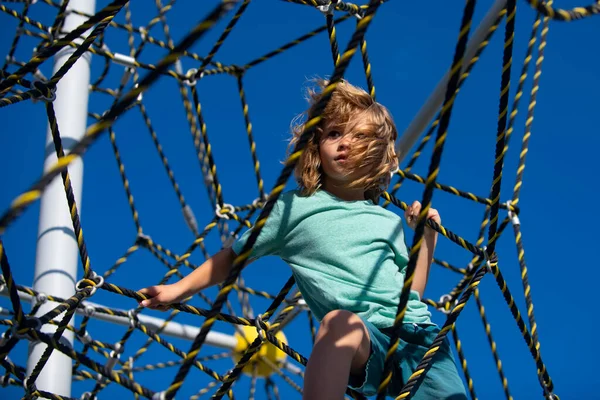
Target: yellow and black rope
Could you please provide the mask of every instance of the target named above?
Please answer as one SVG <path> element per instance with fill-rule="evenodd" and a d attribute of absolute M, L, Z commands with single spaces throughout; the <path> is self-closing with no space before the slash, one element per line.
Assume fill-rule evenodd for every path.
<path fill-rule="evenodd" d="M 18 287 L 15 283 L 9 263 L 3 241 L 0 236 L 0 265 L 2 272 L 3 284 L 7 287 L 15 318 L 16 324 L 21 325 L 24 320 L 24 313 L 20 299 L 18 295 Z"/>
<path fill-rule="evenodd" d="M 139 214 L 136 208 L 133 195 L 131 191 L 130 184 L 125 171 L 125 167 L 122 161 L 121 157 L 116 141 L 116 135 L 114 129 L 111 127 L 108 128 L 111 147 L 114 153 L 115 159 L 117 163 L 118 169 L 127 198 L 128 203 L 131 211 L 133 220 L 137 230 L 138 234 L 142 232 L 142 227 L 139 218 Z"/>
<path fill-rule="evenodd" d="M 535 64 L 535 71 L 525 127 L 525 132 L 523 137 L 516 180 L 512 202 L 514 204 L 518 203 L 520 191 L 522 187 L 524 168 L 525 170 L 525 161 L 530 138 L 534 111 L 536 103 L 540 77 L 549 26 L 549 17 L 544 17 L 540 43 L 538 49 L 538 55 Z M 522 241 L 521 223 L 515 214 L 511 220 L 514 230 L 521 275 L 526 303 L 532 338 L 538 347 L 539 345 L 538 340 L 537 325 L 535 319 L 533 302 L 531 296 L 531 288 L 529 283 L 527 266 L 525 260 L 525 253 Z M 546 4 L 551 5 L 551 0 Z"/>
<path fill-rule="evenodd" d="M 541 355 L 537 346 L 530 334 L 511 294 L 506 282 L 503 277 L 497 265 L 491 265 L 492 272 L 508 306 L 532 355 L 538 369 L 538 373 L 541 378 L 541 384 L 543 384 L 547 390 L 551 392 L 554 388 L 552 380 L 548 374 L 547 369 L 541 358 Z"/>
<path fill-rule="evenodd" d="M 3 234 L 8 225 L 41 196 L 42 192 L 51 181 L 57 175 L 79 156 L 108 128 L 113 124 L 114 120 L 134 102 L 140 93 L 144 91 L 158 78 L 162 71 L 167 69 L 171 64 L 175 62 L 181 51 L 190 46 L 198 39 L 205 34 L 228 9 L 231 4 L 229 1 L 225 1 L 216 7 L 214 11 L 209 14 L 205 20 L 195 26 L 191 33 L 183 39 L 181 43 L 171 53 L 161 60 L 156 69 L 150 73 L 139 83 L 138 87 L 131 90 L 96 123 L 87 130 L 85 136 L 74 146 L 69 155 L 65 156 L 56 163 L 35 183 L 24 193 L 17 197 L 11 204 L 10 208 L 0 218 L 0 235 Z M 0 88 L 9 88 L 11 83 L 20 77 L 14 73 L 0 84 Z M 41 63 L 43 57 L 34 57 L 34 62 Z M 43 51 L 43 56 L 47 58 L 53 55 Z M 106 10 L 117 13 L 107 5 Z"/>
<path fill-rule="evenodd" d="M 535 63 L 535 69 L 530 100 L 528 107 L 528 112 L 517 171 L 516 183 L 512 200 L 512 204 L 516 204 L 519 199 L 519 195 L 522 185 L 523 174 L 525 166 L 525 158 L 528 151 L 528 146 L 531 133 L 531 129 L 539 85 L 539 79 L 541 75 L 541 68 L 544 57 L 544 51 L 547 41 L 550 17 L 544 17 L 537 57 Z M 531 288 L 529 283 L 527 266 L 525 260 L 525 253 L 522 241 L 521 225 L 516 213 L 513 213 L 511 220 L 515 237 L 515 242 L 517 247 L 517 251 L 527 309 L 527 314 L 530 326 L 532 339 L 539 349 L 537 326 L 535 319 L 533 302 L 531 296 Z M 546 5 L 551 6 L 553 1 L 548 1 Z M 534 40 L 532 39 L 531 47 L 533 47 Z M 540 24 L 539 18 L 535 21 Z"/>
<path fill-rule="evenodd" d="M 330 5 L 327 6 L 327 11 L 325 11 L 326 23 L 333 61 L 334 67 L 339 61 L 340 57 L 334 20 L 333 10 L 332 6 L 338 1 L 332 0 Z"/>
<path fill-rule="evenodd" d="M 461 367 L 463 371 L 469 392 L 472 400 L 477 400 L 477 398 L 474 387 L 474 384 L 468 369 L 467 365 L 467 361 L 464 355 L 462 348 L 462 343 L 458 335 L 458 332 L 456 328 L 456 324 L 452 324 L 452 336 L 454 341 Z"/>
<path fill-rule="evenodd" d="M 188 354 L 180 350 L 157 334 L 153 332 L 145 325 L 141 323 L 137 320 L 134 320 L 134 324 L 136 328 L 145 334 L 155 342 L 159 343 L 170 351 L 177 355 L 181 357 L 185 360 Z M 223 381 L 223 377 L 216 372 L 211 369 L 207 367 L 197 360 L 195 360 L 193 365 L 201 371 L 207 374 L 214 379 L 218 381 Z"/>
<path fill-rule="evenodd" d="M 212 152 L 212 147 L 208 138 L 207 129 L 202 113 L 201 106 L 195 85 L 191 87 L 191 93 L 195 110 L 195 116 L 199 124 L 200 129 L 199 130 L 204 144 L 206 160 L 208 164 L 211 179 L 210 181 L 214 191 L 215 191 L 217 204 L 220 208 L 224 206 L 222 188 L 217 175 L 217 171 Z"/>
<path fill-rule="evenodd" d="M 514 33 L 516 9 L 516 0 L 508 0 L 506 6 L 507 13 L 504 43 L 503 59 L 500 92 L 499 113 L 498 117 L 494 167 L 492 186 L 490 197 L 492 201 L 490 205 L 490 218 L 488 236 L 488 255 L 494 252 L 496 241 L 496 234 L 498 223 L 498 216 L 500 196 L 500 192 L 504 159 L 507 150 L 506 141 L 506 128 L 507 120 L 511 70 L 512 70 L 512 53 L 514 41 Z"/>
<path fill-rule="evenodd" d="M 452 186 L 443 184 L 436 182 L 434 185 L 435 188 L 451 194 L 483 204 L 488 205 L 492 205 L 492 199 L 484 198 L 475 194 L 468 192 L 463 191 L 456 188 Z M 400 170 L 396 173 L 403 179 L 407 178 L 413 181 L 418 182 L 424 184 L 426 183 L 426 179 L 416 174 Z M 499 204 L 499 207 L 503 209 L 508 209 L 507 204 Z"/>
<path fill-rule="evenodd" d="M 84 277 L 89 278 L 92 274 L 91 263 L 85 243 L 79 215 L 70 176 L 66 167 L 61 173 L 64 187 L 74 231 L 84 272 Z M 47 102 L 46 107 L 47 115 L 55 149 L 58 159 L 62 159 L 65 155 L 59 130 L 58 123 L 52 102 Z"/>
<path fill-rule="evenodd" d="M 246 127 L 246 131 L 250 147 L 250 151 L 253 163 L 253 167 L 257 180 L 259 195 L 259 199 L 263 199 L 267 196 L 264 191 L 264 183 L 260 171 L 260 163 L 256 151 L 256 143 L 253 137 L 252 130 L 252 125 L 250 121 L 248 104 L 246 100 L 243 84 L 243 74 L 239 74 L 237 78 L 238 90 L 241 102 Z"/>
<path fill-rule="evenodd" d="M 538 0 L 526 0 L 531 6 L 550 19 L 555 20 L 568 22 L 600 14 L 600 1 L 596 1 L 593 5 L 575 7 L 569 10 L 554 8 L 548 3 Z"/>
<path fill-rule="evenodd" d="M 241 17 L 246 10 L 249 4 L 250 4 L 250 0 L 243 0 L 242 4 L 229 22 L 217 41 L 202 62 L 202 64 L 192 79 L 199 79 L 204 71 L 206 67 L 211 61 L 214 57 Z"/>
<path fill-rule="evenodd" d="M 178 183 L 175 178 L 174 173 L 171 167 L 160 143 L 156 132 L 152 124 L 149 115 L 142 101 L 138 106 L 143 119 L 152 139 L 153 143 L 165 168 L 167 174 L 181 206 L 187 224 L 196 237 L 199 233 L 197 224 L 191 208 L 187 203 Z"/>
<path fill-rule="evenodd" d="M 211 15 L 204 26 L 197 28 L 177 46 L 171 41 L 165 16 L 175 1 L 172 1 L 164 7 L 159 0 L 156 0 L 158 15 L 144 29 L 133 27 L 129 6 L 121 4 L 119 9 L 125 9 L 125 25 L 112 20 L 116 14 L 108 7 L 99 12 L 105 14 L 98 20 L 98 15 L 87 15 L 85 24 L 93 33 L 84 40 L 80 35 L 55 40 L 54 37 L 64 18 L 67 2 L 42 1 L 59 9 L 51 28 L 27 17 L 30 2 L 27 1 L 21 14 L 0 5 L 0 11 L 19 19 L 19 29 L 28 24 L 44 31 L 43 33 L 23 29 L 23 34 L 44 39 L 39 51 L 27 64 L 8 58 L 0 72 L 0 90 L 4 95 L 15 93 L 9 97 L 0 98 L 0 107 L 29 99 L 43 98 L 51 101 L 53 89 L 79 57 L 87 52 L 104 56 L 104 69 L 91 89 L 116 98 L 112 108 L 104 116 L 93 114 L 98 123 L 88 130 L 85 138 L 76 146 L 75 151 L 57 164 L 26 192 L 12 203 L 10 210 L 0 218 L 0 235 L 17 215 L 37 199 L 46 186 L 60 172 L 63 176 L 67 197 L 69 192 L 68 166 L 78 156 L 105 130 L 108 130 L 138 231 L 136 243 L 103 276 L 111 276 L 141 245 L 169 269 L 163 278 L 163 283 L 173 276 L 182 276 L 178 266 L 197 267 L 188 261 L 196 246 L 204 250 L 204 235 L 217 225 L 224 238 L 228 228 L 222 219 L 214 219 L 201 234 L 192 229 L 196 238 L 181 257 L 158 244 L 142 233 L 111 126 L 117 116 L 138 105 L 185 214 L 187 204 L 170 168 L 143 104 L 136 99 L 160 74 L 176 78 L 184 95 L 184 104 L 209 192 L 210 198 L 222 207 L 222 214 L 240 222 L 234 236 L 243 226 L 251 226 L 250 217 L 258 209 L 263 209 L 255 224 L 254 240 L 263 227 L 313 129 L 320 121 L 319 111 L 309 118 L 302 140 L 288 159 L 273 191 L 267 199 L 261 178 L 242 79 L 246 70 L 328 29 L 335 63 L 334 78 L 325 90 L 324 100 L 335 90 L 336 79 L 339 81 L 352 55 L 360 48 L 370 93 L 375 98 L 375 92 L 363 34 L 380 2 L 375 1 L 369 7 L 334 1 L 331 7 L 349 13 L 334 22 L 333 13 L 327 13 L 327 24 L 242 67 L 227 65 L 212 60 L 250 1 L 245 1 L 205 59 L 187 50 L 189 46 L 184 42 L 192 37 L 197 38 L 221 16 L 229 5 L 223 7 L 215 18 Z M 508 1 L 508 16 L 505 9 L 500 15 L 464 72 L 452 78 L 458 81 L 452 96 L 448 95 L 441 112 L 404 171 L 399 172 L 399 180 L 391 194 L 381 195 L 386 204 L 393 203 L 403 210 L 407 206 L 392 196 L 406 178 L 426 184 L 426 190 L 441 189 L 486 205 L 486 213 L 479 239 L 474 245 L 440 225 L 426 224 L 475 255 L 467 268 L 458 268 L 437 259 L 435 263 L 465 275 L 449 295 L 449 300 L 437 302 L 426 298 L 423 301 L 437 308 L 448 308 L 460 294 L 462 296 L 453 308 L 439 336 L 405 387 L 399 398 L 407 398 L 417 387 L 439 345 L 451 328 L 472 398 L 476 398 L 454 322 L 472 294 L 474 294 L 507 398 L 511 398 L 496 347 L 479 297 L 478 285 L 487 270 L 481 267 L 484 262 L 492 271 L 534 359 L 546 393 L 551 393 L 554 387 L 541 358 L 519 222 L 516 216 L 520 212 L 517 206 L 530 134 L 549 19 L 569 21 L 598 13 L 598 2 L 591 6 L 563 10 L 552 8 L 552 4 L 529 0 L 527 2 L 545 16 L 524 138 L 512 203 L 500 203 L 500 187 L 504 154 L 506 153 L 540 21 L 537 17 L 507 125 L 509 78 L 512 56 L 512 24 L 514 28 L 514 1 Z M 435 182 L 450 110 L 462 83 L 466 78 L 501 20 L 507 14 L 498 131 L 492 190 L 488 199 Z M 178 354 L 175 348 L 158 335 L 181 312 L 207 317 L 189 353 L 179 351 L 184 360 L 159 364 L 156 367 L 181 366 L 166 394 L 170 399 L 181 385 L 186 372 L 192 366 L 202 365 L 203 358 L 196 357 L 206 334 L 216 319 L 236 324 L 255 325 L 258 320 L 246 317 L 250 314 L 247 303 L 248 293 L 275 300 L 267 312 L 261 315 L 266 321 L 281 303 L 286 303 L 280 315 L 272 325 L 264 325 L 265 337 L 298 362 L 305 365 L 307 360 L 272 335 L 284 326 L 284 318 L 300 311 L 294 301 L 246 287 L 240 275 L 254 242 L 250 242 L 235 261 L 235 267 L 218 294 L 214 304 L 201 295 L 212 307 L 210 311 L 187 305 L 186 302 L 173 306 L 173 311 L 156 332 L 144 331 L 150 337 L 129 363 L 118 362 L 123 368 L 115 372 L 111 366 L 99 372 L 85 354 L 91 348 L 110 360 L 115 359 L 101 349 L 117 347 L 99 341 L 84 342 L 83 353 L 68 353 L 75 361 L 74 369 L 82 379 L 93 379 L 98 382 L 91 393 L 93 397 L 111 382 L 128 383 L 136 398 L 150 394 L 134 384 L 133 373 L 140 370 L 133 367 L 132 362 L 147 351 L 149 345 L 156 341 Z M 184 83 L 204 76 L 228 72 L 237 78 L 254 167 L 259 188 L 260 202 L 231 208 L 222 202 L 222 189 L 217 178 L 212 150 L 201 113 L 195 85 L 191 90 L 198 118 L 194 114 Z M 25 372 L 2 358 L 16 343 L 20 337 L 34 336 L 41 332 L 36 331 L 35 322 L 58 325 L 57 333 L 53 337 L 46 335 L 45 340 L 56 344 L 49 344 L 47 351 L 51 352 L 58 347 L 58 339 L 67 330 L 76 332 L 79 338 L 85 334 L 91 314 L 85 316 L 78 330 L 67 324 L 68 317 L 59 322 L 52 320 L 62 312 L 72 315 L 78 309 L 89 288 L 68 299 L 60 299 L 48 295 L 48 300 L 61 303 L 37 320 L 24 315 L 17 292 L 38 295 L 33 290 L 15 285 L 4 249 L 0 241 L 0 255 L 2 256 L 3 281 L 6 283 L 15 312 L 15 320 L 0 321 L 1 324 L 17 327 L 14 332 L 20 336 L 7 339 L 0 348 L 1 363 L 9 374 L 24 382 Z M 117 90 L 101 87 L 116 56 L 102 46 L 105 27 L 111 26 L 126 30 L 131 57 L 136 58 L 149 43 L 169 50 L 171 53 L 156 66 L 134 61 L 134 67 L 151 71 L 140 83 L 140 86 L 121 97 L 125 83 Z M 493 248 L 508 223 L 513 222 L 531 332 L 528 331 L 497 264 Z M 30 82 L 23 77 L 65 45 L 76 49 L 65 66 L 49 80 Z M 435 144 L 432 166 L 427 180 L 409 171 L 437 127 L 438 139 Z M 334 25 L 354 15 L 360 18 L 348 48 L 341 56 L 337 47 Z M 177 57 L 189 57 L 203 64 L 194 74 L 189 76 L 168 69 Z M 28 394 L 60 399 L 66 398 L 38 390 L 32 385 L 48 357 L 43 357 L 34 369 L 33 379 L 27 381 Z M 236 318 L 226 296 L 232 290 L 239 291 L 245 318 Z M 102 289 L 138 300 L 145 297 L 128 289 L 107 282 Z M 82 235 L 76 234 L 82 261 L 84 260 L 84 274 L 92 273 Z M 167 43 L 152 37 L 147 32 L 150 27 L 162 21 Z M 94 312 L 131 318 L 129 314 L 106 307 L 94 307 Z M 230 385 L 237 378 L 229 374 L 227 377 L 229 387 L 218 389 L 219 398 L 226 395 L 232 396 Z M 487 252 L 481 249 L 484 228 L 490 222 Z M 315 7 L 324 5 L 327 1 L 287 0 Z M 121 348 L 131 338 L 134 328 L 130 327 L 118 343 Z M 77 367 L 82 364 L 105 376 L 100 379 L 86 371 L 79 371 Z M 79 225 L 76 205 L 69 203 L 74 226 Z M 193 398 L 200 396 L 218 384 L 219 377 L 211 376 L 218 381 L 199 391 Z M 509 216 L 498 226 L 500 208 L 509 211 Z M 20 66 L 20 70 L 9 75 L 5 72 L 9 65 Z M 468 36 L 468 28 L 463 24 L 458 42 Z M 270 378 L 264 385 L 277 394 L 277 388 Z M 58 125 L 53 114 L 49 117 L 51 128 L 54 124 L 58 138 Z M 36 301 L 29 314 L 33 315 L 39 310 L 41 302 Z M 137 49 L 134 48 L 134 35 L 140 35 L 142 41 Z M 232 311 L 230 316 L 219 311 L 225 303 Z M 15 53 L 19 35 L 13 40 L 9 54 Z M 18 83 L 29 90 L 21 93 L 12 87 Z M 308 315 L 314 341 L 315 327 L 309 310 Z M 274 371 L 287 381 L 286 376 L 273 365 Z M 245 219 L 237 215 L 239 212 L 250 211 Z M 96 282 L 88 278 L 84 284 L 94 286 Z M 247 355 L 253 354 L 260 348 L 260 342 Z M 164 256 L 176 260 L 172 265 Z M 137 69 L 134 70 L 134 81 L 137 83 Z M 355 398 L 361 398 L 351 391 L 347 392 Z M 458 73 L 455 62 L 451 71 Z M 236 365 L 239 372 L 245 364 Z M 418 252 L 414 244 L 410 251 Z M 74 42 L 83 40 L 83 46 Z M 51 111 L 51 102 L 45 106 Z M 121 2 L 111 3 L 112 8 Z M 210 64 L 214 69 L 205 69 Z"/>
<path fill-rule="evenodd" d="M 474 296 L 478 309 L 488 340 L 491 350 L 500 378 L 503 389 L 507 400 L 512 400 L 513 398 L 511 394 L 508 385 L 508 381 L 505 375 L 503 370 L 501 361 L 498 355 L 497 347 L 496 343 L 493 338 L 491 331 L 491 326 L 487 320 L 485 313 L 485 309 L 483 305 L 479 296 L 479 289 L 474 290 Z"/>
<path fill-rule="evenodd" d="M 220 398 L 228 392 L 231 386 L 235 381 L 243 369 L 250 361 L 263 344 L 263 341 L 259 335 L 246 349 L 236 365 L 224 378 L 223 383 L 213 397 L 216 399 Z M 271 330 L 276 329 L 276 325 L 266 325 L 268 320 L 275 310 L 283 301 L 295 283 L 294 277 L 291 277 L 282 288 L 279 293 L 270 306 L 261 316 L 262 321 L 266 328 L 265 330 L 267 335 Z M 262 325 L 260 329 L 263 329 Z"/>
<path fill-rule="evenodd" d="M 66 355 L 107 378 L 119 384 L 135 393 L 142 395 L 147 398 L 152 398 L 153 392 L 137 383 L 131 381 L 126 377 L 113 371 L 109 371 L 106 367 L 77 352 L 61 342 L 46 334 L 36 330 L 33 330 L 29 332 L 34 339 L 42 342 L 58 350 L 62 353 Z"/>
<path fill-rule="evenodd" d="M 460 77 L 457 90 L 458 91 L 464 82 L 469 76 L 474 67 L 496 31 L 500 23 L 506 14 L 506 10 L 504 7 L 499 13 L 498 17 L 490 27 L 483 41 L 479 45 L 473 57 Z M 439 124 L 440 116 L 439 112 L 426 134 L 422 139 L 404 170 L 405 173 L 410 172 L 436 129 Z M 390 192 L 393 196 L 400 188 L 404 179 L 401 175 L 398 182 L 395 184 Z M 382 206 L 386 207 L 389 203 L 385 202 Z"/>
<path fill-rule="evenodd" d="M 55 54 L 62 48 L 98 23 L 105 27 L 112 18 L 119 12 L 126 2 L 126 0 L 115 0 L 103 9 L 66 35 L 64 37 L 54 40 L 50 46 L 44 48 L 37 54 L 23 67 L 0 82 L 0 94 L 4 93 L 14 85 L 17 81 L 28 73 L 32 72 L 47 59 Z"/>
<path fill-rule="evenodd" d="M 447 229 L 443 226 L 438 224 L 434 221 L 427 219 L 429 220 L 424 221 L 424 225 L 434 230 L 458 245 L 468 250 L 474 254 L 480 256 L 484 257 L 484 251 L 480 248 L 478 246 L 474 245 L 458 235 Z M 393 196 L 386 192 L 383 192 L 381 197 L 405 211 L 407 207 L 406 203 L 401 202 Z M 414 251 L 411 247 L 410 252 Z"/>
<path fill-rule="evenodd" d="M 365 40 L 364 37 L 360 44 L 360 48 L 362 57 L 363 65 L 365 71 L 365 75 L 367 83 L 367 87 L 370 95 L 376 101 L 376 92 L 373 80 L 372 70 L 372 66 L 368 55 L 366 38 Z"/>
<path fill-rule="evenodd" d="M 265 61 L 269 60 L 276 56 L 309 39 L 319 34 L 327 29 L 327 24 L 316 29 L 293 40 L 275 50 L 269 52 L 264 55 L 253 60 L 249 62 L 242 67 L 243 70 L 247 70 L 255 66 L 260 64 Z M 334 20 L 334 24 L 338 24 L 351 18 L 351 15 L 346 15 Z"/>
<path fill-rule="evenodd" d="M 29 8 L 29 3 L 26 3 L 26 7 L 22 14 L 21 14 L 14 10 L 7 7 L 6 5 L 0 4 L 0 11 L 1 11 L 15 18 L 19 19 L 22 23 L 19 24 L 19 30 L 23 28 L 24 22 L 39 29 L 45 32 L 49 32 L 51 27 L 46 26 L 41 23 L 30 18 L 27 15 Z M 8 54 L 14 54 L 15 49 L 12 48 L 17 46 L 15 45 L 13 40 L 13 45 L 11 45 L 11 50 Z"/>
<path fill-rule="evenodd" d="M 52 337 L 56 342 L 60 339 L 69 322 L 76 310 L 78 305 L 80 304 L 84 297 L 87 297 L 91 291 L 91 287 L 90 290 L 77 293 L 75 303 L 67 309 L 62 319 Z M 26 391 L 32 391 L 35 381 L 51 356 L 55 348 L 51 346 L 48 346 L 43 353 L 27 379 L 27 384 Z"/>
<path fill-rule="evenodd" d="M 312 132 L 320 121 L 322 111 L 331 97 L 332 92 L 342 76 L 356 50 L 357 46 L 364 34 L 380 4 L 374 0 L 358 25 L 347 48 L 336 67 L 329 84 L 324 90 L 324 94 L 315 106 L 314 114 L 310 117 L 301 136 L 292 153 L 286 162 L 281 174 L 276 183 L 250 235 L 239 256 L 235 259 L 229 275 L 224 282 L 219 292 L 209 315 L 201 327 L 200 332 L 190 347 L 188 362 L 182 365 L 165 394 L 169 400 L 177 393 L 190 369 L 189 362 L 192 362 L 198 353 L 209 331 L 214 323 L 216 315 L 225 301 L 245 263 L 256 240 L 274 205 L 284 188 L 286 182 L 290 175 Z"/>
<path fill-rule="evenodd" d="M 409 260 L 406 270 L 404 283 L 401 291 L 399 304 L 393 327 L 393 332 L 390 338 L 390 345 L 385 358 L 384 368 L 377 392 L 377 400 L 384 400 L 392 375 L 392 365 L 395 351 L 399 344 L 398 329 L 407 310 L 408 298 L 414 276 L 417 258 L 421 247 L 426 222 L 431 203 L 435 181 L 439 172 L 439 167 L 449 124 L 459 78 L 474 10 L 475 1 L 468 0 L 465 5 L 456 47 L 452 63 L 450 76 L 445 99 L 443 103 L 440 122 L 427 179 L 427 183 L 423 192 L 422 209 L 418 217 L 413 242 L 409 255 Z"/>
<path fill-rule="evenodd" d="M 21 35 L 16 34 L 13 39 L 8 53 L 6 56 L 5 61 L 3 66 L 0 70 L 6 74 L 10 61 L 12 60 L 17 49 L 17 46 L 21 37 Z M 28 0 L 24 5 L 22 13 L 18 17 L 20 20 L 18 25 L 16 29 L 18 33 L 23 27 L 26 22 L 27 15 L 30 9 L 30 3 Z M 8 12 L 9 9 L 0 4 L 0 7 L 4 7 L 3 12 Z M 10 12 L 14 13 L 14 10 L 10 10 Z M 1 79 L 4 79 L 3 75 Z"/>
<path fill-rule="evenodd" d="M 120 267 L 120 266 L 124 264 L 131 255 L 138 250 L 140 246 L 136 243 L 127 249 L 126 251 L 103 275 L 103 278 L 107 278 L 117 271 L 116 270 Z"/>
<path fill-rule="evenodd" d="M 474 276 L 469 285 L 448 316 L 440 331 L 419 364 L 415 369 L 396 398 L 397 400 L 409 398 L 414 394 L 425 375 L 431 366 L 433 358 L 437 353 L 446 339 L 446 336 L 464 308 L 474 290 L 477 288 L 481 280 L 486 273 L 485 268 L 480 268 Z M 490 259 L 489 265 L 497 265 L 497 259 L 494 253 Z"/>

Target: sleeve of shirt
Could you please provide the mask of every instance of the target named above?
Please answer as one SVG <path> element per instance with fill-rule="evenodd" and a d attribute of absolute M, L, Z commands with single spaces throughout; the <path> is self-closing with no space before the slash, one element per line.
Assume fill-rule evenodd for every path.
<path fill-rule="evenodd" d="M 285 235 L 282 229 L 281 218 L 281 205 L 279 199 L 275 204 L 253 246 L 249 257 L 251 260 L 270 255 L 278 255 L 283 245 L 283 239 Z M 232 246 L 232 250 L 238 255 L 241 253 L 248 239 L 255 228 L 255 226 L 246 231 Z"/>

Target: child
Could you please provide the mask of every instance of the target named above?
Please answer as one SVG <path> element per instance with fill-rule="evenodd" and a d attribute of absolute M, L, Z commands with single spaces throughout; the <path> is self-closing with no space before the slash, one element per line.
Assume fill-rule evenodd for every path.
<path fill-rule="evenodd" d="M 335 90 L 323 114 L 323 119 L 294 170 L 300 189 L 281 194 L 251 251 L 251 259 L 275 254 L 290 265 L 297 284 L 307 304 L 321 324 L 305 373 L 304 399 L 342 399 L 348 385 L 368 396 L 374 395 L 380 383 L 393 325 L 405 276 L 408 256 L 400 217 L 378 205 L 378 197 L 389 183 L 391 175 L 398 165 L 394 147 L 397 132 L 388 110 L 376 102 L 364 91 L 342 80 Z M 438 233 L 427 227 L 417 263 L 407 309 L 400 332 L 400 343 L 395 355 L 393 375 L 387 395 L 396 396 L 418 364 L 440 330 L 431 320 L 427 306 L 420 300 L 425 289 Z M 176 284 L 148 287 L 140 291 L 151 298 L 140 302 L 142 306 L 161 310 L 225 279 L 234 260 L 250 234 L 250 229 L 229 249 L 224 249 Z M 445 341 L 413 399 L 467 399 L 447 341 Z M 408 225 L 414 229 L 421 205 L 416 201 L 404 212 Z M 297 141 L 304 127 L 295 126 L 291 146 Z M 441 224 L 438 211 L 430 209 L 427 217 Z M 311 91 L 313 107 L 320 94 Z"/>

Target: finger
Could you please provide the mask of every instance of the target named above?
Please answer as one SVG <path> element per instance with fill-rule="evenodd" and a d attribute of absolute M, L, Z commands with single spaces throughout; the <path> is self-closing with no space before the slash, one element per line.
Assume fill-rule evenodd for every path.
<path fill-rule="evenodd" d="M 439 212 L 435 209 L 430 209 L 428 213 L 428 219 L 434 222 L 439 225 L 441 224 L 441 219 L 439 215 Z"/>
<path fill-rule="evenodd" d="M 149 287 L 144 288 L 140 290 L 139 289 L 139 293 L 145 294 L 146 296 L 151 297 L 156 296 L 154 295 L 158 294 L 159 290 L 157 286 L 151 286 Z"/>
<path fill-rule="evenodd" d="M 414 222 L 415 218 L 413 213 L 413 209 L 412 206 L 408 206 L 405 212 L 405 219 L 409 226 L 412 226 Z"/>
<path fill-rule="evenodd" d="M 421 210 L 421 204 L 417 201 L 416 200 L 413 204 L 412 211 L 415 218 L 420 214 Z"/>
<path fill-rule="evenodd" d="M 150 298 L 144 300 L 139 303 L 141 305 L 139 306 L 150 308 L 157 307 L 155 306 L 160 305 L 160 301 L 159 301 L 155 298 Z"/>

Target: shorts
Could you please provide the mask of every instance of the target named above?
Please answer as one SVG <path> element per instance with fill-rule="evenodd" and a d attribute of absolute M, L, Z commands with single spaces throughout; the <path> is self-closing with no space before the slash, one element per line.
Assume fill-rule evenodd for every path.
<path fill-rule="evenodd" d="M 401 390 L 420 362 L 441 329 L 435 325 L 421 325 L 410 323 L 403 323 L 400 329 L 398 347 L 396 351 L 391 380 L 387 389 L 387 396 L 397 397 Z M 430 367 L 412 398 L 416 400 L 432 399 L 439 400 L 468 400 L 463 382 L 458 373 L 447 337 L 434 357 Z M 390 342 L 390 336 L 369 322 L 362 319 L 369 333 L 371 344 L 371 353 L 365 368 L 361 376 L 350 376 L 349 386 L 367 396 L 375 395 L 380 384 L 386 355 Z"/>

